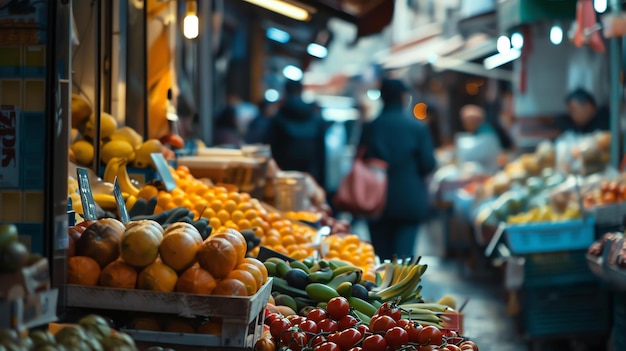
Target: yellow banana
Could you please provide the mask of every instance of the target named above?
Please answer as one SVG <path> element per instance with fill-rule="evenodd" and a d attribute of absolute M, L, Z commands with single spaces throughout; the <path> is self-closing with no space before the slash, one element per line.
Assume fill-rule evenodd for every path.
<path fill-rule="evenodd" d="M 384 269 L 383 276 L 383 282 L 378 286 L 372 289 L 372 291 L 376 292 L 384 289 L 390 286 L 393 278 L 393 274 L 394 268 L 392 264 L 388 262 L 387 262 L 385 263 L 384 263 L 375 270 L 379 271 L 383 271 Z"/>
<path fill-rule="evenodd" d="M 400 281 L 396 284 L 375 293 L 380 297 L 385 301 L 393 300 L 401 295 L 407 288 L 415 283 L 415 281 L 420 279 L 419 273 L 419 269 L 418 265 L 413 265 L 410 271 L 404 279 Z M 415 284 L 413 289 L 417 286 Z"/>
<path fill-rule="evenodd" d="M 134 206 L 138 199 L 137 197 L 133 195 L 129 195 L 126 199 L 125 204 L 126 209 L 129 210 Z"/>
<path fill-rule="evenodd" d="M 118 174 L 120 164 L 126 160 L 123 158 L 114 157 L 110 159 L 105 168 L 104 174 L 102 179 L 106 182 L 113 183 L 115 178 Z"/>
<path fill-rule="evenodd" d="M 404 266 L 396 262 L 394 262 L 393 264 L 392 262 L 393 268 L 393 272 L 392 285 L 397 284 L 401 279 L 402 271 Z"/>
<path fill-rule="evenodd" d="M 132 182 L 128 174 L 127 169 L 127 162 L 124 158 L 124 160 L 119 166 L 117 176 L 120 188 L 121 191 L 133 196 L 137 197 L 139 190 Z"/>
<path fill-rule="evenodd" d="M 103 209 L 108 210 L 115 209 L 117 208 L 117 204 L 113 195 L 109 194 L 93 194 L 93 198 L 96 203 Z"/>
<path fill-rule="evenodd" d="M 405 304 L 402 304 L 399 306 L 405 309 L 423 309 L 430 310 L 436 312 L 443 312 L 448 311 L 449 307 L 445 305 L 434 303 L 409 303 Z"/>

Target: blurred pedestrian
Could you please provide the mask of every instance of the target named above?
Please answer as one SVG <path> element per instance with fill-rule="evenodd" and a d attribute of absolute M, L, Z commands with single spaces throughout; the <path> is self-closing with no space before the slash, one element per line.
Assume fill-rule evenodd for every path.
<path fill-rule="evenodd" d="M 220 145 L 238 147 L 241 143 L 241 138 L 237 126 L 236 112 L 235 108 L 231 106 L 227 106 L 217 117 L 214 124 L 213 139 L 213 145 Z"/>
<path fill-rule="evenodd" d="M 429 211 L 427 190 L 425 182 L 426 176 L 436 168 L 433 141 L 428 128 L 423 122 L 412 116 L 407 107 L 409 101 L 408 88 L 399 80 L 384 79 L 381 83 L 381 96 L 384 108 L 376 119 L 364 125 L 360 145 L 364 150 L 364 158 L 372 157 L 384 160 L 388 165 L 387 173 L 388 181 L 386 204 L 382 214 L 378 219 L 368 221 L 370 236 L 376 252 L 381 259 L 390 259 L 394 253 L 399 257 L 414 255 L 419 225 L 427 220 Z"/>
<path fill-rule="evenodd" d="M 460 111 L 460 115 L 462 124 L 465 131 L 471 134 L 476 135 L 483 135 L 488 134 L 493 135 L 497 135 L 495 129 L 490 125 L 486 119 L 486 113 L 484 108 L 477 105 L 468 104 L 462 107 Z"/>
<path fill-rule="evenodd" d="M 248 124 L 245 138 L 245 142 L 249 144 L 256 144 L 265 142 L 264 139 L 268 131 L 270 124 L 270 118 L 276 114 L 277 108 L 276 104 L 263 99 L 257 106 L 258 110 L 257 116 Z"/>
<path fill-rule="evenodd" d="M 276 116 L 271 118 L 265 139 L 271 147 L 272 155 L 281 170 L 293 170 L 308 173 L 324 188 L 325 182 L 325 164 L 326 160 L 325 143 L 325 135 L 328 125 L 323 119 L 313 104 L 305 103 L 302 98 L 303 87 L 300 82 L 288 80 L 285 86 L 285 99 Z"/>
<path fill-rule="evenodd" d="M 581 88 L 571 92 L 566 98 L 566 102 L 569 115 L 569 119 L 564 127 L 566 131 L 573 131 L 579 133 L 587 134 L 597 131 L 606 131 L 610 130 L 610 121 L 608 111 L 604 108 L 598 108 L 596 101 L 592 94 Z"/>

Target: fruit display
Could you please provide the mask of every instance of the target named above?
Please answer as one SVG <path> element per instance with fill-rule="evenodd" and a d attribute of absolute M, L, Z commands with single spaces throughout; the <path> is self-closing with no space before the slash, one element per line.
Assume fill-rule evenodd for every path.
<path fill-rule="evenodd" d="M 278 258 L 270 257 L 264 263 L 269 275 L 273 277 L 272 294 L 277 311 L 286 315 L 297 314 L 305 315 L 313 308 L 326 306 L 333 298 L 344 297 L 359 320 L 368 324 L 378 308 L 386 302 L 395 302 L 415 319 L 424 324 L 443 327 L 439 314 L 448 310 L 448 305 L 424 303 L 420 294 L 421 288 L 420 284 L 421 278 L 427 267 L 415 261 L 404 260 L 401 264 L 387 262 L 378 267 L 380 273 L 375 282 L 364 280 L 362 269 L 337 259 L 325 260 L 284 261 Z"/>
<path fill-rule="evenodd" d="M 375 267 L 376 269 L 376 258 L 373 247 L 370 243 L 361 241 L 357 235 L 352 234 L 346 235 L 330 235 L 323 237 L 322 244 L 326 249 L 321 251 L 325 253 L 322 258 L 327 260 L 338 259 L 348 262 L 362 269 L 363 273 L 363 279 L 374 282 L 376 278 Z"/>
<path fill-rule="evenodd" d="M 49 331 L 37 330 L 30 331 L 28 335 L 20 336 L 15 332 L 8 330 L 0 330 L 0 348 L 8 350 L 37 351 L 72 350 L 90 351 L 111 350 L 117 350 L 132 351 L 137 350 L 134 340 L 127 334 L 113 330 L 107 321 L 103 317 L 95 315 L 89 315 L 84 317 L 76 324 L 63 325 L 54 334 Z"/>
<path fill-rule="evenodd" d="M 626 182 L 623 180 L 612 180 L 614 181 L 603 180 L 598 187 L 591 189 L 583 195 L 583 201 L 585 208 L 591 208 L 595 206 L 600 206 L 626 202 Z"/>
<path fill-rule="evenodd" d="M 575 219 L 581 217 L 581 212 L 578 206 L 574 204 L 567 207 L 564 211 L 560 212 L 556 210 L 554 206 L 547 205 L 534 208 L 526 212 L 510 216 L 507 219 L 507 223 L 511 225 L 518 224 L 522 224 L 536 222 L 544 222 L 565 221 Z"/>
<path fill-rule="evenodd" d="M 373 311 L 372 318 L 367 322 L 362 321 L 347 297 L 340 296 L 330 299 L 325 306 L 311 309 L 306 316 L 293 315 L 285 316 L 279 313 L 267 313 L 265 320 L 266 330 L 255 345 L 255 351 L 267 351 L 279 349 L 325 351 L 359 351 L 416 350 L 477 351 L 478 347 L 475 343 L 459 335 L 455 331 L 442 329 L 430 325 L 426 325 L 416 319 L 405 309 L 392 302 L 385 302 Z"/>
<path fill-rule="evenodd" d="M 166 220 L 160 223 L 151 219 L 140 219 L 123 224 L 116 219 L 106 218 L 95 221 L 84 222 L 69 229 L 70 246 L 68 264 L 68 284 L 130 289 L 139 289 L 166 292 L 175 292 L 235 296 L 253 296 L 267 280 L 268 276 L 265 265 L 254 258 L 246 257 L 248 243 L 244 235 L 234 229 L 221 229 L 210 232 L 210 237 L 205 230 L 201 235 L 197 223 Z M 178 219 L 179 214 L 173 213 L 168 218 Z M 183 208 L 187 214 L 189 210 Z"/>

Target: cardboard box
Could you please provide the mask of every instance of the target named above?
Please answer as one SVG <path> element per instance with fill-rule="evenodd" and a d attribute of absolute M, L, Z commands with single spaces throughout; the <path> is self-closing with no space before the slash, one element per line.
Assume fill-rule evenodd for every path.
<path fill-rule="evenodd" d="M 21 298 L 0 302 L 0 328 L 5 328 L 14 329 L 18 331 L 22 331 L 49 323 L 57 320 L 56 312 L 58 297 L 58 289 L 51 289 Z"/>
<path fill-rule="evenodd" d="M 48 260 L 43 258 L 30 266 L 26 267 L 15 273 L 7 274 L 0 274 L 0 281 L 4 282 L 0 286 L 0 300 L 13 300 L 25 297 L 50 288 L 50 274 Z"/>

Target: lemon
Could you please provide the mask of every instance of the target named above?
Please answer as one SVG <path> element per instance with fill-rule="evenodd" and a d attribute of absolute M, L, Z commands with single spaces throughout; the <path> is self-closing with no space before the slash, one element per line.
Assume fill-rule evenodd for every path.
<path fill-rule="evenodd" d="M 161 153 L 163 146 L 161 142 L 157 139 L 149 139 L 141 145 L 141 148 L 137 149 L 136 156 L 134 161 L 133 166 L 139 168 L 146 168 L 151 166 L 154 167 L 151 157 L 151 153 Z"/>
<path fill-rule="evenodd" d="M 87 120 L 92 113 L 92 109 L 86 100 L 81 96 L 75 93 L 72 93 L 71 112 L 72 127 L 76 128 L 82 124 L 86 120 Z"/>
<path fill-rule="evenodd" d="M 77 163 L 81 165 L 89 165 L 92 163 L 94 155 L 94 148 L 92 144 L 85 140 L 78 140 L 71 145 L 71 150 Z"/>
<path fill-rule="evenodd" d="M 103 139 L 110 137 L 117 129 L 117 122 L 115 118 L 107 113 L 103 112 L 101 113 L 100 128 L 100 138 Z M 85 126 L 83 134 L 92 138 L 94 138 L 95 128 L 95 115 L 91 114 Z"/>
<path fill-rule="evenodd" d="M 143 141 L 143 137 L 133 129 L 129 127 L 125 126 L 118 129 L 110 136 L 110 140 L 124 140 L 128 142 L 136 149 L 142 145 Z"/>
<path fill-rule="evenodd" d="M 108 163 L 111 159 L 115 157 L 122 158 L 126 158 L 130 163 L 135 157 L 135 151 L 132 145 L 128 142 L 124 140 L 113 140 L 104 144 L 101 150 L 101 159 L 104 164 Z"/>

